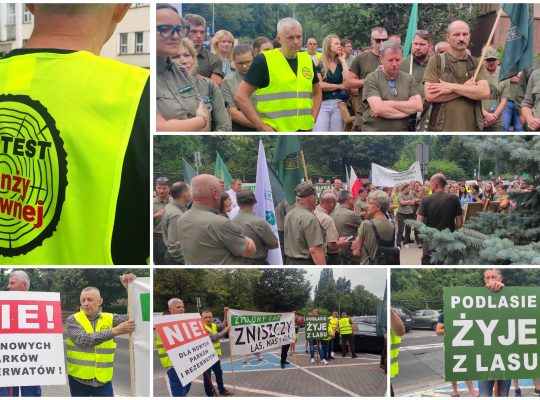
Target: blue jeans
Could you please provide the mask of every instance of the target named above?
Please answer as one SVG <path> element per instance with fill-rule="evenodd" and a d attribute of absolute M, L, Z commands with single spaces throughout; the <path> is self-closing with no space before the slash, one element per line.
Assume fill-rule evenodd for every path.
<path fill-rule="evenodd" d="M 514 101 L 510 100 L 509 99 L 504 109 L 502 114 L 503 118 L 503 131 L 508 132 L 510 128 L 510 124 L 514 126 L 514 132 L 523 132 L 523 128 L 519 120 L 519 116 L 516 110 Z"/>
<path fill-rule="evenodd" d="M 174 368 L 170 368 L 166 371 L 169 378 L 170 387 L 171 389 L 171 393 L 173 397 L 187 397 L 188 394 L 191 387 L 191 383 L 184 387 L 181 383 L 177 374 Z"/>
<path fill-rule="evenodd" d="M 308 340 L 309 346 L 310 358 L 314 358 L 315 350 L 315 340 Z M 318 345 L 318 349 L 319 355 L 321 360 L 325 359 L 324 354 L 322 350 L 321 343 L 321 342 L 319 339 Z"/>
<path fill-rule="evenodd" d="M 204 380 L 204 386 L 205 392 L 208 397 L 215 397 L 212 389 L 211 372 L 213 371 L 215 375 L 216 379 L 216 383 L 218 387 L 218 391 L 221 393 L 225 391 L 225 388 L 223 382 L 223 374 L 221 366 L 219 359 L 214 365 L 204 372 L 203 376 Z"/>
<path fill-rule="evenodd" d="M 492 397 L 493 395 L 494 380 L 488 380 L 486 381 L 478 381 L 479 395 L 481 397 Z M 498 380 L 498 397 L 508 397 L 510 388 L 512 381 L 510 380 Z"/>
<path fill-rule="evenodd" d="M 103 385 L 98 387 L 94 387 L 79 382 L 75 380 L 72 376 L 68 376 L 68 380 L 70 391 L 72 397 L 112 397 L 114 396 L 113 392 L 112 381 L 110 381 Z"/>
<path fill-rule="evenodd" d="M 332 343 L 333 339 L 329 339 L 331 340 L 322 340 L 322 347 L 324 358 L 324 359 L 329 360 L 331 355 L 332 349 Z"/>
<path fill-rule="evenodd" d="M 21 397 L 41 397 L 42 392 L 40 386 L 24 386 L 20 387 L 16 386 L 17 387 L 4 387 L 0 388 L 0 397 L 19 397 L 19 390 L 21 390 Z"/>

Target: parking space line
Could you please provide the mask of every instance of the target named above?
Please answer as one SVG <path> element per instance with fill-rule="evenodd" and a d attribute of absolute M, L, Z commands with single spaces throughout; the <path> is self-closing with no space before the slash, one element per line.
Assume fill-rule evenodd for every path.
<path fill-rule="evenodd" d="M 239 386 L 235 386 L 236 390 L 239 390 L 268 396 L 283 397 L 299 397 L 297 396 L 292 394 L 269 391 L 251 388 L 243 387 Z M 204 381 L 199 379 L 196 379 L 192 382 L 196 382 L 202 384 L 204 383 Z"/>
<path fill-rule="evenodd" d="M 360 397 L 360 395 L 346 389 L 326 379 L 303 367 L 299 367 L 300 370 L 302 370 L 316 378 L 341 391 L 348 394 L 349 395 L 355 397 Z"/>

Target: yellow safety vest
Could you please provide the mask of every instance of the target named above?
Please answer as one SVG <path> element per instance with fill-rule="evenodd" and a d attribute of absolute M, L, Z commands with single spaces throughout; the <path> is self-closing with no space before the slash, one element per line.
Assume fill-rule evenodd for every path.
<path fill-rule="evenodd" d="M 206 327 L 207 331 L 213 334 L 217 334 L 218 333 L 218 329 L 216 324 L 212 323 L 210 327 L 209 326 L 205 324 L 205 329 Z M 213 344 L 215 349 L 218 356 L 221 356 L 222 352 L 221 351 L 220 341 L 219 340 L 215 342 L 213 342 Z"/>
<path fill-rule="evenodd" d="M 330 321 L 327 325 L 327 336 L 322 339 L 322 340 L 326 341 L 331 340 L 333 339 L 335 334 L 334 333 L 334 329 Z"/>
<path fill-rule="evenodd" d="M 339 320 L 340 334 L 343 335 L 352 334 L 353 332 L 352 326 L 350 322 L 350 318 L 348 317 L 344 317 L 346 318 L 342 318 Z"/>
<path fill-rule="evenodd" d="M 339 319 L 335 317 L 331 316 L 329 319 L 329 322 L 331 326 L 332 326 L 334 330 L 338 330 L 337 329 L 339 325 Z"/>
<path fill-rule="evenodd" d="M 401 342 L 401 337 L 397 336 L 391 328 L 390 333 L 390 345 L 391 343 L 390 350 L 391 366 L 390 373 L 391 371 L 390 377 L 392 378 L 399 373 L 399 367 L 398 360 L 399 350 Z"/>
<path fill-rule="evenodd" d="M 0 264 L 112 264 L 111 243 L 124 158 L 142 93 L 149 76 L 148 70 L 128 65 L 83 51 L 64 54 L 45 51 L 11 56 L 0 61 L 0 147 L 4 153 L 0 197 Z"/>
<path fill-rule="evenodd" d="M 160 337 L 156 332 L 155 335 L 155 343 L 160 361 L 161 364 L 163 368 L 166 368 L 173 367 L 172 363 L 170 359 L 167 354 L 167 352 Z"/>
<path fill-rule="evenodd" d="M 82 379 L 97 379 L 98 381 L 106 383 L 112 380 L 114 370 L 113 366 L 116 344 L 112 339 L 104 342 L 99 345 L 91 347 L 84 347 L 76 345 L 70 338 L 66 338 L 66 349 L 67 367 L 68 375 Z M 95 332 L 91 323 L 84 312 L 80 311 L 74 315 L 75 320 L 80 324 L 87 333 L 94 333 L 113 328 L 113 315 L 109 313 L 102 313 L 97 321 Z"/>
<path fill-rule="evenodd" d="M 312 114 L 313 103 L 312 98 L 313 86 L 312 82 L 314 74 L 313 62 L 308 54 L 303 52 L 297 53 L 298 64 L 296 76 L 283 54 L 277 49 L 262 52 L 266 59 L 269 73 L 269 86 L 256 90 L 257 102 L 257 109 L 263 122 L 277 131 L 284 132 L 292 132 L 300 130 L 311 130 L 315 124 Z"/>

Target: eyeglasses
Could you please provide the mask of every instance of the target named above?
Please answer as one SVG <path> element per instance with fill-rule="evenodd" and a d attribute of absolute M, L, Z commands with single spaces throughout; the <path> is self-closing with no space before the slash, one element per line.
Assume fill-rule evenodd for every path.
<path fill-rule="evenodd" d="M 380 38 L 378 39 L 374 38 L 370 38 L 377 43 L 381 43 L 388 40 L 388 38 Z"/>
<path fill-rule="evenodd" d="M 178 25 L 176 26 L 165 24 L 161 25 L 157 25 L 157 31 L 159 31 L 161 37 L 165 39 L 173 39 L 175 32 L 179 38 L 185 38 L 188 34 L 190 30 L 190 26 Z"/>
<path fill-rule="evenodd" d="M 390 92 L 394 97 L 398 95 L 397 90 L 395 86 L 395 81 L 391 80 L 393 81 L 388 81 L 388 83 L 390 87 Z"/>
<path fill-rule="evenodd" d="M 251 64 L 252 64 L 253 60 L 254 59 L 252 59 L 247 61 L 236 62 L 234 63 L 238 66 L 247 66 Z"/>

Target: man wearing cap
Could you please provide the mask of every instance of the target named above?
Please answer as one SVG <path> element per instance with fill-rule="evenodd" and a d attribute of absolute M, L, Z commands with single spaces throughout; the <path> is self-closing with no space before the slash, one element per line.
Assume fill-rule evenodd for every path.
<path fill-rule="evenodd" d="M 499 71 L 500 71 L 498 54 L 496 50 L 490 47 L 486 53 L 484 61 L 484 66 L 488 83 L 490 88 L 490 98 L 482 101 L 482 111 L 484 119 L 484 131 L 503 131 L 503 119 L 502 114 L 506 106 L 510 92 L 510 80 L 504 80 L 499 82 Z"/>
<path fill-rule="evenodd" d="M 239 211 L 232 221 L 237 223 L 243 233 L 254 241 L 256 247 L 256 251 L 254 257 L 244 257 L 244 264 L 249 265 L 268 265 L 267 258 L 268 250 L 279 248 L 279 241 L 272 231 L 267 221 L 255 215 L 253 209 L 257 201 L 252 190 L 248 189 L 241 189 L 236 194 L 236 198 L 239 209 Z"/>
<path fill-rule="evenodd" d="M 316 191 L 312 184 L 304 182 L 298 185 L 295 189 L 296 197 L 296 206 L 286 215 L 284 228 L 285 254 L 287 257 L 287 264 L 292 265 L 325 265 L 326 262 L 323 250 L 323 239 L 321 226 L 314 212 L 317 202 Z"/>
<path fill-rule="evenodd" d="M 352 243 L 352 238 L 356 237 L 357 231 L 363 220 L 358 213 L 354 211 L 355 200 L 352 194 L 349 190 L 341 190 L 338 200 L 340 207 L 336 207 L 332 215 L 339 235 L 349 238 Z M 343 265 L 359 265 L 360 257 L 353 257 L 351 246 L 348 245 L 340 249 L 341 263 Z"/>

